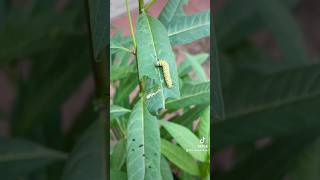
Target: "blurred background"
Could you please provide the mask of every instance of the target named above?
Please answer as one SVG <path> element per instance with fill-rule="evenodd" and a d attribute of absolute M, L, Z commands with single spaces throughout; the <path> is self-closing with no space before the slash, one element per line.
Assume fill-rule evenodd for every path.
<path fill-rule="evenodd" d="M 220 60 L 220 70 L 224 101 L 225 118 L 215 120 L 213 127 L 214 135 L 213 140 L 215 157 L 213 170 L 215 179 L 260 180 L 284 179 L 289 180 L 308 180 L 320 178 L 320 146 L 319 142 L 320 114 L 319 108 L 320 102 L 320 73 L 319 61 L 320 39 L 320 1 L 316 0 L 217 0 L 214 5 L 213 17 Z"/>

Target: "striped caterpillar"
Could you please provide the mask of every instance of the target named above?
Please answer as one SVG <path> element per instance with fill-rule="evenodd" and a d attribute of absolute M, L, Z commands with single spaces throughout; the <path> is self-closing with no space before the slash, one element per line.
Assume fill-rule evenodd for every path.
<path fill-rule="evenodd" d="M 170 75 L 169 64 L 164 60 L 159 60 L 158 62 L 157 60 L 156 66 L 161 66 L 163 70 L 164 78 L 165 81 L 168 87 L 168 88 L 172 88 L 173 85 L 172 80 Z"/>

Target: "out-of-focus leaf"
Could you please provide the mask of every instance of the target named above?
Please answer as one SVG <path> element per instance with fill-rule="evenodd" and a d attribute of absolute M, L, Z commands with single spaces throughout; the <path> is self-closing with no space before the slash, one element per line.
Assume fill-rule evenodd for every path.
<path fill-rule="evenodd" d="M 60 152 L 46 148 L 28 141 L 17 139 L 8 139 L 0 138 L 0 169 L 1 179 L 12 180 L 17 179 L 17 178 L 28 174 L 46 166 L 54 162 L 64 160 L 67 158 L 67 155 L 61 152 Z"/>
<path fill-rule="evenodd" d="M 198 175 L 199 173 L 199 169 L 196 162 L 192 157 L 190 154 L 189 154 L 184 150 L 178 146 L 171 143 L 166 140 L 162 139 L 161 140 L 161 153 L 171 162 L 179 168 L 184 171 L 190 174 L 194 175 Z"/>
<path fill-rule="evenodd" d="M 97 0 L 91 1 L 93 0 L 88 0 L 90 19 L 90 25 L 92 41 L 93 47 L 94 57 L 96 61 L 100 61 L 100 54 L 104 51 L 106 47 L 109 42 L 109 14 L 108 5 L 106 0 Z"/>
<path fill-rule="evenodd" d="M 163 180 L 173 180 L 173 176 L 171 170 L 171 169 L 166 159 L 162 156 L 161 157 L 161 162 L 160 166 L 161 170 L 161 175 Z"/>
<path fill-rule="evenodd" d="M 0 0 L 0 33 L 5 24 L 6 20 L 6 13 L 7 15 L 6 4 L 7 4 L 5 0 Z"/>
<path fill-rule="evenodd" d="M 254 2 L 257 7 L 258 14 L 266 24 L 268 28 L 270 28 L 273 34 L 278 45 L 281 49 L 286 61 L 287 61 L 295 65 L 300 65 L 307 64 L 307 56 L 305 51 L 305 47 L 303 45 L 303 37 L 298 26 L 293 17 L 285 7 L 277 0 L 259 0 Z"/>
<path fill-rule="evenodd" d="M 93 103 L 93 97 L 91 97 L 86 104 L 86 105 L 82 111 L 75 117 L 74 122 L 70 128 L 65 135 L 65 148 L 68 152 L 71 151 L 71 150 L 76 142 L 76 140 L 80 138 L 83 133 L 98 117 L 98 113 L 94 110 Z"/>
<path fill-rule="evenodd" d="M 148 110 L 142 99 L 140 99 L 135 106 L 132 111 L 129 120 L 127 129 L 128 133 L 127 146 L 127 171 L 129 180 L 143 179 L 150 180 L 161 180 L 160 165 L 160 137 L 159 126 L 158 121 L 156 117 L 151 115 Z"/>
<path fill-rule="evenodd" d="M 319 155 L 320 149 L 320 144 L 319 137 L 318 139 L 307 147 L 306 148 L 302 153 L 297 156 L 297 159 L 290 171 L 288 177 L 292 180 L 298 180 L 302 179 L 307 180 L 316 180 L 320 178 L 320 172 L 319 174 L 320 164 L 320 159 Z"/>
<path fill-rule="evenodd" d="M 92 124 L 86 131 L 76 144 L 64 169 L 62 180 L 86 180 L 90 179 L 99 180 L 107 180 L 106 167 L 106 147 L 105 128 L 106 126 L 104 122 L 103 118 L 100 118 Z"/>
<path fill-rule="evenodd" d="M 111 66 L 110 79 L 110 81 L 113 81 L 121 79 L 126 77 L 130 75 L 130 74 L 134 74 L 136 77 L 136 67 L 133 65 L 124 65 L 122 66 Z"/>
<path fill-rule="evenodd" d="M 120 106 L 115 105 L 111 105 L 110 110 L 110 117 L 111 119 L 120 117 L 121 116 L 127 113 L 130 113 L 131 111 L 131 110 L 124 108 Z"/>
<path fill-rule="evenodd" d="M 216 20 L 217 34 L 219 43 L 218 43 L 220 47 L 225 48 L 232 47 L 247 38 L 253 33 L 260 29 L 264 26 L 264 22 L 261 19 L 257 14 L 257 9 L 254 3 L 249 0 L 232 0 L 217 13 Z M 280 0 L 281 4 L 289 8 L 289 9 L 295 6 L 299 0 Z"/>
<path fill-rule="evenodd" d="M 116 90 L 116 92 L 113 99 L 113 103 L 124 107 L 127 108 L 129 108 L 129 97 L 128 97 L 135 88 L 137 87 L 138 83 L 138 76 L 137 78 L 136 74 L 131 74 L 126 77 L 127 78 L 122 79 L 119 86 Z"/>
<path fill-rule="evenodd" d="M 191 71 L 194 67 L 193 68 L 193 63 L 197 63 L 199 65 L 200 65 L 208 59 L 209 55 L 205 53 L 201 53 L 203 54 L 192 55 L 188 54 L 188 55 L 184 61 L 182 62 L 178 68 L 179 76 L 181 77 L 185 75 Z M 192 63 L 190 62 L 194 62 Z"/>
<path fill-rule="evenodd" d="M 177 109 L 182 107 L 186 107 L 192 105 L 209 104 L 210 102 L 210 82 L 208 81 L 204 82 L 203 82 L 195 84 L 191 84 L 191 83 L 183 85 L 181 92 L 181 98 L 177 99 L 169 100 L 166 102 L 166 105 L 168 109 Z"/>
<path fill-rule="evenodd" d="M 172 44 L 186 44 L 199 39 L 210 35 L 210 11 L 203 11 L 205 12 L 196 13 L 190 16 L 186 16 L 177 18 L 170 23 L 168 27 L 168 35 Z"/>
<path fill-rule="evenodd" d="M 206 81 L 207 79 L 206 75 L 203 68 L 202 69 L 201 63 L 199 63 L 194 57 L 187 53 L 185 53 L 186 57 L 186 60 L 184 61 L 188 61 L 192 67 L 195 73 L 200 81 Z"/>
<path fill-rule="evenodd" d="M 256 179 L 263 180 L 274 180 L 283 179 L 287 172 L 299 153 L 304 150 L 307 145 L 315 138 L 311 136 L 303 134 L 305 135 L 294 136 L 290 138 L 281 139 L 275 142 L 271 145 L 261 150 L 257 150 L 251 154 L 251 156 L 241 163 L 234 167 L 231 171 L 221 178 L 216 178 L 219 180 L 228 180 L 237 179 L 256 180 Z"/>
<path fill-rule="evenodd" d="M 313 65 L 266 76 L 262 76 L 254 73 L 243 74 L 233 79 L 232 86 L 227 89 L 224 94 L 226 106 L 226 120 L 217 122 L 214 126 L 214 130 L 215 134 L 214 139 L 216 149 L 220 149 L 227 146 L 248 142 L 252 142 L 263 137 L 276 137 L 290 135 L 298 132 L 311 131 L 315 130 L 320 124 L 318 120 L 319 114 L 318 105 L 320 98 L 320 65 Z"/>
<path fill-rule="evenodd" d="M 31 132 L 32 128 L 36 128 L 36 121 L 45 121 L 47 115 L 61 105 L 65 98 L 78 87 L 80 83 L 89 72 L 90 68 L 87 64 L 90 57 L 89 56 L 89 51 L 82 48 L 88 48 L 87 42 L 83 36 L 76 36 L 62 42 L 66 43 L 62 46 L 58 55 L 54 54 L 57 52 L 47 52 L 46 63 L 44 63 L 38 59 L 34 61 L 27 84 L 23 82 L 19 90 L 15 106 L 12 113 L 13 117 L 12 124 L 12 133 L 19 136 L 23 136 Z M 79 46 L 73 44 L 78 42 Z M 34 57 L 37 58 L 44 58 L 43 56 L 41 57 Z M 75 63 L 74 59 L 78 61 Z"/>
<path fill-rule="evenodd" d="M 188 2 L 188 0 L 169 0 L 171 1 L 167 1 L 166 5 L 164 8 L 161 12 L 158 19 L 160 20 L 162 24 L 166 27 L 175 19 L 179 17 L 181 17 L 185 16 L 185 14 L 183 10 L 183 5 L 187 4 Z"/>
<path fill-rule="evenodd" d="M 178 74 L 175 59 L 167 34 L 165 27 L 156 19 L 143 13 L 144 14 L 139 15 L 137 22 L 137 49 L 138 69 L 139 77 L 140 81 L 143 81 L 144 91 L 147 98 L 147 105 L 148 109 L 152 114 L 156 114 L 159 109 L 165 108 L 165 98 L 180 98 L 180 92 L 179 87 Z M 156 67 L 156 62 L 159 60 L 164 60 L 168 63 L 169 67 L 170 74 L 173 84 L 174 85 L 169 89 L 165 82 L 162 69 L 161 67 Z"/>
<path fill-rule="evenodd" d="M 110 162 L 110 168 L 116 170 L 121 170 L 121 168 L 123 165 L 126 159 L 126 144 L 125 140 L 122 139 L 114 146 L 113 151 L 111 155 Z"/>
<path fill-rule="evenodd" d="M 200 161 L 206 161 L 206 153 L 202 151 L 195 151 L 194 149 L 198 148 L 198 145 L 202 145 L 196 135 L 194 135 L 192 131 L 181 125 L 166 121 L 160 121 L 161 125 L 165 128 L 176 141 L 180 146 L 184 148 L 184 149 L 196 159 Z"/>
<path fill-rule="evenodd" d="M 127 180 L 127 174 L 125 172 L 119 171 L 110 170 L 110 180 Z"/>
<path fill-rule="evenodd" d="M 198 118 L 199 118 L 202 112 L 206 107 L 208 105 L 200 105 L 185 111 L 184 112 L 181 116 L 174 117 L 170 119 L 170 122 L 173 122 L 184 126 L 185 127 L 190 128 L 188 129 L 192 130 L 193 122 Z M 161 129 L 161 137 L 167 139 L 171 136 L 163 129 Z"/>
<path fill-rule="evenodd" d="M 213 109 L 213 117 L 218 120 L 224 118 L 224 102 L 223 98 L 221 81 L 220 76 L 220 70 L 219 57 L 217 43 L 217 41 L 214 30 L 212 36 L 211 40 L 211 44 L 213 44 L 213 59 L 211 64 L 211 69 L 213 69 L 213 75 L 212 73 L 213 79 L 212 81 L 213 85 L 213 98 L 212 100 L 213 106 L 210 107 Z M 212 26 L 214 26 L 212 20 L 214 18 L 211 18 Z M 215 28 L 213 27 L 212 27 L 213 29 Z M 213 43 L 212 41 L 213 39 Z"/>
<path fill-rule="evenodd" d="M 64 35 L 71 33 L 79 32 L 74 29 L 72 24 L 74 16 L 72 13 L 62 14 L 48 13 L 44 13 L 27 20 L 25 20 L 19 16 L 17 17 L 12 15 L 8 17 L 6 25 L 0 33 L 0 64 L 6 64 L 10 62 L 16 58 L 18 58 L 36 53 L 43 52 L 49 49 L 51 50 L 58 47 L 60 44 L 61 38 Z"/>

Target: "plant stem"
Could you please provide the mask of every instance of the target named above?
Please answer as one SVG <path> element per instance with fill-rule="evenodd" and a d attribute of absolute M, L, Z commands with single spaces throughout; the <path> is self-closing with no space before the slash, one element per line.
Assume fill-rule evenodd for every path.
<path fill-rule="evenodd" d="M 156 0 L 152 0 L 146 5 L 145 10 L 146 12 L 152 5 L 152 3 L 153 5 L 155 1 L 156 3 Z"/>
<path fill-rule="evenodd" d="M 144 0 L 139 0 L 139 13 L 140 15 L 143 11 L 144 7 Z"/>
<path fill-rule="evenodd" d="M 131 34 L 133 42 L 134 48 L 135 50 L 136 48 L 136 43 L 133 29 L 132 20 L 130 11 L 128 3 L 128 0 L 125 0 L 126 8 L 128 16 L 130 27 Z"/>

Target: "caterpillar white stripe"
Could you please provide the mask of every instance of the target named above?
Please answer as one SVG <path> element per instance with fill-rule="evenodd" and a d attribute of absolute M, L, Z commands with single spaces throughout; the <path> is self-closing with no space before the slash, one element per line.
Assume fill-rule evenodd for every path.
<path fill-rule="evenodd" d="M 173 85 L 172 80 L 170 74 L 169 64 L 164 60 L 159 60 L 158 62 L 157 60 L 156 66 L 161 66 L 163 71 L 164 77 L 164 79 L 168 88 L 172 88 Z"/>

